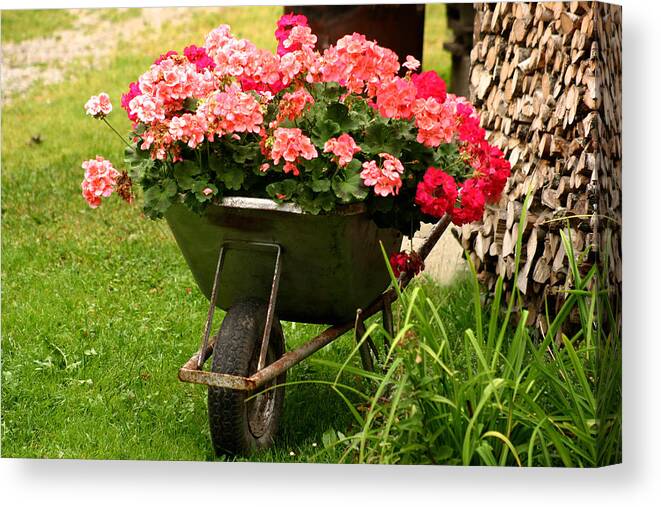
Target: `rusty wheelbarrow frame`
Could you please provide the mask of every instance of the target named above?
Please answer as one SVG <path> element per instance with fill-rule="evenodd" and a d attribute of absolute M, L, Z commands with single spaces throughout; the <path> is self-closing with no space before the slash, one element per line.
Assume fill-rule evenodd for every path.
<path fill-rule="evenodd" d="M 363 368 L 372 371 L 379 352 L 370 337 L 365 338 L 365 319 L 381 311 L 388 335 L 393 336 L 392 302 L 397 298 L 396 288 L 387 289 L 391 279 L 383 264 L 382 249 L 388 255 L 401 250 L 402 234 L 395 229 L 379 228 L 368 216 L 366 207 L 362 204 L 343 206 L 322 217 L 308 214 L 292 204 L 279 205 L 268 199 L 240 197 L 227 197 L 207 208 L 203 215 L 197 215 L 180 205 L 173 205 L 165 216 L 200 289 L 210 302 L 201 343 L 197 352 L 179 369 L 180 381 L 207 385 L 209 424 L 212 442 L 217 454 L 248 454 L 271 445 L 276 435 L 283 404 L 287 370 L 354 328 Z M 286 353 L 280 318 L 288 321 L 332 324 L 321 333 L 293 350 Z M 448 226 L 450 218 L 444 217 L 435 226 L 417 253 L 424 259 Z M 215 307 L 228 311 L 217 335 L 210 339 Z M 403 289 L 411 279 L 403 274 L 397 282 Z M 211 367 L 205 371 L 204 364 L 211 357 Z M 386 350 L 391 346 L 383 337 Z"/>
<path fill-rule="evenodd" d="M 385 291 L 364 308 L 357 308 L 355 318 L 331 326 L 315 337 L 297 348 L 286 353 L 266 367 L 265 362 L 281 273 L 281 247 L 274 243 L 241 241 L 226 241 L 220 248 L 210 300 L 210 305 L 201 345 L 198 351 L 180 368 L 178 376 L 181 381 L 241 391 L 254 391 L 270 382 L 292 367 L 352 329 L 356 330 L 358 341 L 364 331 L 363 321 L 378 312 L 382 312 L 384 325 L 392 337 L 393 331 L 393 321 L 391 305 L 398 295 L 393 287 Z M 226 252 L 231 248 L 251 248 L 271 250 L 275 253 L 274 269 L 265 327 L 262 337 L 257 371 L 248 377 L 218 373 L 203 370 L 204 363 L 211 356 L 215 343 L 215 339 L 209 340 L 214 311 Z M 417 251 L 418 255 L 424 260 L 436 244 L 450 223 L 450 218 L 446 215 L 435 224 L 429 235 Z M 410 276 L 402 275 L 398 281 L 401 289 L 405 288 L 411 280 Z M 364 364 L 369 351 L 366 342 L 360 354 Z"/>

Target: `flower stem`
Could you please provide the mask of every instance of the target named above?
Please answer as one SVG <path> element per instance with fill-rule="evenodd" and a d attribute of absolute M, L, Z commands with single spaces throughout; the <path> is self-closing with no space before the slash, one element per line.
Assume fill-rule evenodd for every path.
<path fill-rule="evenodd" d="M 134 149 L 118 131 L 109 123 L 105 117 L 101 118 L 111 130 L 121 139 L 128 148 L 132 150 Z"/>

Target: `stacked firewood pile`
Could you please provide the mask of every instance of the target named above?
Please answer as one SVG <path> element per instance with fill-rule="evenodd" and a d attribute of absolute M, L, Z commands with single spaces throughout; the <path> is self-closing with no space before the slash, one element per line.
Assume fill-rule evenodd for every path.
<path fill-rule="evenodd" d="M 518 287 L 525 296 L 525 306 L 532 311 L 531 322 L 536 318 L 535 309 L 543 312 L 545 297 L 552 313 L 563 301 L 563 289 L 572 282 L 568 276 L 568 259 L 559 233 L 569 225 L 575 253 L 587 253 L 581 260 L 585 264 L 600 262 L 609 273 L 615 292 L 621 283 L 621 7 L 597 2 L 524 3 L 476 4 L 470 83 L 471 97 L 480 112 L 482 126 L 489 131 L 490 139 L 504 151 L 512 166 L 512 174 L 500 204 L 486 210 L 483 225 L 462 227 L 461 238 L 484 282 L 491 286 L 501 274 L 512 289 L 515 269 L 515 249 L 521 212 L 527 193 L 533 193 L 524 228 Z"/>

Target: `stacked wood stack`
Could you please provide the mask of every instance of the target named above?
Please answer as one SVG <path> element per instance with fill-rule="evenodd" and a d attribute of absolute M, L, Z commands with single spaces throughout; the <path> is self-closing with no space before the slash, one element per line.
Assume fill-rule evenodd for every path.
<path fill-rule="evenodd" d="M 483 225 L 462 227 L 461 239 L 483 281 L 492 286 L 499 275 L 503 276 L 509 289 L 513 288 L 515 269 L 515 249 L 521 212 L 527 193 L 533 193 L 523 228 L 522 252 L 517 286 L 524 295 L 525 306 L 531 310 L 530 322 L 544 323 L 541 314 L 545 298 L 552 313 L 562 303 L 563 291 L 571 282 L 568 276 L 568 259 L 558 231 L 569 228 L 576 253 L 588 252 L 582 260 L 585 266 L 597 261 L 608 273 L 615 293 L 619 294 L 621 276 L 621 7 L 597 2 L 523 3 L 475 4 L 474 45 L 471 55 L 471 97 L 480 113 L 482 126 L 488 131 L 491 141 L 502 149 L 512 165 L 512 174 L 500 203 L 486 210 Z"/>

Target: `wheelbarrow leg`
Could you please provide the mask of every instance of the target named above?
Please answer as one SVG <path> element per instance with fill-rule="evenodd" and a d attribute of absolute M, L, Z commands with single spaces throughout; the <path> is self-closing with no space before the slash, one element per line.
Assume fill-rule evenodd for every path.
<path fill-rule="evenodd" d="M 362 310 L 358 309 L 356 313 L 355 330 L 355 336 L 356 340 L 359 345 L 359 352 L 361 357 L 361 361 L 364 369 L 371 372 L 374 371 L 374 365 L 371 353 L 370 352 L 370 346 L 369 341 L 371 341 L 370 336 L 363 340 L 363 338 L 366 332 L 362 317 Z"/>
<path fill-rule="evenodd" d="M 383 296 L 383 306 L 382 313 L 383 325 L 388 336 L 384 336 L 384 345 L 386 358 L 390 350 L 390 339 L 394 337 L 394 330 L 392 310 L 392 298 L 390 293 L 386 292 Z"/>
<path fill-rule="evenodd" d="M 221 275 L 223 268 L 226 250 L 237 245 L 244 247 L 253 247 L 273 249 L 276 254 L 275 264 L 264 329 L 262 335 L 260 351 L 257 368 L 257 371 L 263 369 L 265 365 L 276 302 L 282 265 L 281 256 L 281 246 L 275 243 L 227 241 L 220 245 L 219 254 L 212 289 L 210 300 L 210 304 L 205 325 L 204 332 L 198 355 L 197 369 L 201 369 L 206 357 L 204 353 L 207 349 L 217 300 Z"/>
<path fill-rule="evenodd" d="M 224 244 L 222 244 L 219 251 L 219 255 L 216 267 L 210 300 L 210 304 L 205 325 L 203 337 L 198 356 L 197 369 L 201 369 L 205 359 L 205 352 L 207 348 L 216 305 L 220 277 L 223 267 L 226 248 Z"/>
<path fill-rule="evenodd" d="M 261 370 L 265 367 L 267 353 L 269 346 L 269 340 L 271 333 L 280 278 L 282 265 L 281 254 L 281 247 L 276 244 L 272 245 L 276 252 L 276 257 L 270 295 L 267 310 L 266 320 L 262 337 L 260 352 L 257 368 L 257 372 Z"/>

